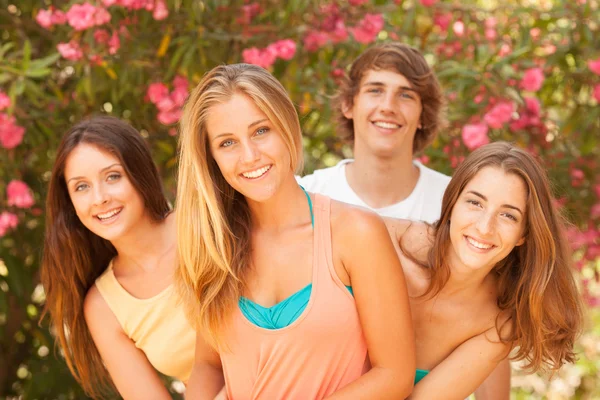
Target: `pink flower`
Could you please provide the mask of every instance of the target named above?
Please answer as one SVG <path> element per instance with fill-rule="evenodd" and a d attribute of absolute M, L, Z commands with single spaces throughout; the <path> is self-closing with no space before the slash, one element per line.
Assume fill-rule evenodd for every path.
<path fill-rule="evenodd" d="M 348 37 L 348 32 L 345 25 L 343 20 L 340 17 L 335 23 L 333 31 L 329 35 L 333 43 L 339 43 L 345 41 Z"/>
<path fill-rule="evenodd" d="M 113 55 L 117 53 L 117 52 L 120 47 L 120 39 L 116 31 L 114 31 L 109 41 L 108 42 L 108 50 L 109 54 Z"/>
<path fill-rule="evenodd" d="M 19 208 L 30 208 L 34 203 L 34 201 L 31 189 L 27 185 L 27 184 L 19 180 L 12 180 L 7 186 L 7 196 L 8 200 L 7 204 L 10 206 L 15 206 Z"/>
<path fill-rule="evenodd" d="M 159 102 L 164 98 L 169 97 L 169 90 L 165 84 L 158 82 L 160 83 L 154 83 L 150 84 L 147 91 L 147 95 L 149 99 L 153 104 L 157 104 Z"/>
<path fill-rule="evenodd" d="M 540 101 L 535 97 L 524 97 L 525 104 L 527 112 L 533 117 L 539 117 L 541 108 Z"/>
<path fill-rule="evenodd" d="M 294 41 L 289 39 L 281 40 L 272 43 L 267 47 L 272 49 L 278 58 L 286 60 L 291 60 L 296 52 L 296 45 Z"/>
<path fill-rule="evenodd" d="M 520 83 L 520 87 L 525 90 L 534 92 L 538 91 L 541 87 L 544 80 L 544 75 L 542 69 L 538 67 L 526 70 Z"/>
<path fill-rule="evenodd" d="M 102 2 L 105 7 L 109 7 L 117 3 L 119 1 L 117 0 L 102 0 Z"/>
<path fill-rule="evenodd" d="M 477 148 L 490 142 L 488 135 L 488 126 L 482 123 L 478 123 L 476 124 L 468 124 L 463 127 L 462 132 L 462 139 L 464 143 L 469 150 L 473 150 Z"/>
<path fill-rule="evenodd" d="M 53 10 L 51 18 L 52 20 L 52 24 L 55 25 L 62 25 L 66 23 L 67 22 L 67 18 L 66 14 L 62 11 L 58 10 Z"/>
<path fill-rule="evenodd" d="M 167 6 L 164 0 L 157 0 L 155 6 L 153 13 L 153 18 L 158 21 L 164 19 L 168 17 L 169 13 Z"/>
<path fill-rule="evenodd" d="M 171 93 L 170 97 L 173 101 L 175 105 L 181 107 L 184 105 L 187 98 L 189 94 L 187 87 L 179 86 L 174 89 Z"/>
<path fill-rule="evenodd" d="M 5 109 L 11 106 L 11 102 L 10 97 L 5 94 L 4 92 L 0 91 L 0 111 Z"/>
<path fill-rule="evenodd" d="M 52 12 L 51 10 L 47 10 L 41 9 L 37 14 L 35 18 L 36 22 L 41 26 L 44 28 L 49 29 L 52 25 Z"/>
<path fill-rule="evenodd" d="M 98 7 L 95 11 L 94 15 L 95 25 L 99 26 L 107 23 L 111 21 L 111 16 L 109 12 L 106 9 Z"/>
<path fill-rule="evenodd" d="M 594 188 L 593 188 L 596 195 L 599 200 L 600 198 L 600 184 L 598 184 L 594 185 Z"/>
<path fill-rule="evenodd" d="M 262 67 L 266 69 L 270 68 L 276 60 L 276 55 L 272 49 L 260 49 L 254 47 L 243 50 L 242 55 L 243 61 L 246 63 L 257 65 Z"/>
<path fill-rule="evenodd" d="M 15 214 L 5 211 L 0 214 L 0 237 L 4 237 L 9 229 L 15 229 L 18 223 L 18 218 Z"/>
<path fill-rule="evenodd" d="M 242 8 L 243 15 L 240 19 L 241 24 L 250 24 L 253 18 L 261 12 L 261 8 L 259 3 L 252 3 L 242 6 Z"/>
<path fill-rule="evenodd" d="M 435 16 L 434 17 L 433 22 L 434 20 L 434 25 L 439 26 L 442 32 L 446 32 L 453 18 L 453 17 L 452 13 L 447 13 L 445 14 L 439 14 Z"/>
<path fill-rule="evenodd" d="M 510 45 L 506 43 L 503 43 L 498 53 L 499 58 L 500 57 L 503 57 L 512 53 L 512 49 Z"/>
<path fill-rule="evenodd" d="M 368 2 L 370 0 L 349 0 L 350 5 L 357 6 L 359 6 Z"/>
<path fill-rule="evenodd" d="M 594 88 L 593 92 L 593 96 L 596 100 L 596 101 L 600 103 L 600 84 L 597 84 Z"/>
<path fill-rule="evenodd" d="M 13 116 L 9 116 L 3 113 L 0 113 L 0 143 L 3 147 L 7 149 L 11 149 L 19 145 L 22 141 L 25 131 L 25 129 L 15 123 L 15 119 Z"/>
<path fill-rule="evenodd" d="M 383 28 L 384 24 L 383 18 L 381 14 L 366 14 L 365 16 L 359 23 L 355 28 L 351 28 L 349 29 L 353 35 L 356 41 L 360 43 L 367 44 L 373 42 L 376 38 L 379 33 Z"/>
<path fill-rule="evenodd" d="M 435 4 L 438 0 L 420 0 L 420 2 L 423 6 L 428 7 L 429 7 Z"/>
<path fill-rule="evenodd" d="M 310 52 L 313 52 L 326 45 L 329 40 L 329 36 L 325 33 L 321 31 L 311 31 L 304 37 L 303 41 L 305 49 Z"/>
<path fill-rule="evenodd" d="M 186 77 L 179 75 L 177 75 L 173 80 L 173 85 L 175 89 L 183 89 L 187 90 L 189 86 L 189 82 Z"/>
<path fill-rule="evenodd" d="M 600 203 L 597 203 L 591 207 L 590 216 L 593 220 L 594 219 L 600 218 Z"/>
<path fill-rule="evenodd" d="M 72 40 L 71 42 L 67 43 L 58 43 L 57 48 L 62 57 L 69 60 L 76 61 L 83 57 L 83 53 L 79 45 L 76 41 Z"/>
<path fill-rule="evenodd" d="M 456 21 L 453 25 L 453 30 L 456 36 L 460 37 L 464 36 L 465 31 L 465 27 L 464 22 L 460 21 Z"/>
<path fill-rule="evenodd" d="M 504 101 L 498 103 L 489 111 L 484 115 L 484 120 L 490 128 L 498 129 L 502 127 L 504 123 L 509 122 L 511 119 L 512 114 L 514 110 L 514 105 L 512 102 Z"/>
<path fill-rule="evenodd" d="M 159 111 L 164 112 L 170 111 L 176 107 L 176 106 L 175 102 L 170 98 L 172 97 L 164 97 L 159 101 L 155 104 Z"/>
<path fill-rule="evenodd" d="M 110 37 L 110 35 L 107 30 L 103 29 L 98 29 L 94 32 L 93 36 L 95 41 L 99 44 L 103 44 L 107 43 Z"/>
<path fill-rule="evenodd" d="M 67 18 L 68 24 L 78 31 L 84 30 L 92 27 L 96 25 L 95 17 L 96 9 L 94 6 L 87 2 L 82 4 L 74 4 L 69 10 L 66 14 Z"/>
<path fill-rule="evenodd" d="M 598 59 L 594 60 L 589 60 L 587 63 L 589 69 L 594 73 L 598 75 L 600 75 L 600 56 Z"/>
<path fill-rule="evenodd" d="M 158 114 L 157 118 L 162 124 L 167 125 L 173 124 L 179 121 L 180 118 L 182 114 L 182 110 L 178 108 L 177 109 L 173 109 L 166 111 L 162 111 Z"/>

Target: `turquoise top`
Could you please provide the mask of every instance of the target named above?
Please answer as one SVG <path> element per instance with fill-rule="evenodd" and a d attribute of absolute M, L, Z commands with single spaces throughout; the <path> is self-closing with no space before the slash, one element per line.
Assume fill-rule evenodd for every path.
<path fill-rule="evenodd" d="M 426 376 L 429 372 L 430 371 L 420 369 L 416 369 L 416 374 L 414 382 L 415 385 Z"/>
<path fill-rule="evenodd" d="M 244 297 L 240 297 L 238 304 L 241 311 L 246 318 L 256 326 L 267 329 L 280 329 L 290 325 L 301 315 L 309 302 L 312 290 L 312 282 L 305 287 L 284 300 L 270 307 L 264 307 Z M 308 201 L 311 217 L 311 222 L 314 229 L 314 218 L 311 199 L 307 192 L 301 187 L 306 195 Z M 352 288 L 347 286 L 348 289 L 353 296 Z"/>

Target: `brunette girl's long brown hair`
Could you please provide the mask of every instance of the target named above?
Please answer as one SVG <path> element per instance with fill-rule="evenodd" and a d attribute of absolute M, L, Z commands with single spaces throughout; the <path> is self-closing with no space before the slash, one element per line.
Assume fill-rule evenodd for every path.
<path fill-rule="evenodd" d="M 164 193 L 159 173 L 152 159 L 149 147 L 136 129 L 119 119 L 106 116 L 98 116 L 78 123 L 64 136 L 58 148 L 50 180 L 46 202 L 46 218 L 44 246 L 41 268 L 41 279 L 46 295 L 43 317 L 49 313 L 51 324 L 58 338 L 57 344 L 62 348 L 67 365 L 74 376 L 90 397 L 101 398 L 115 389 L 84 320 L 83 303 L 87 292 L 117 253 L 112 244 L 88 230 L 80 221 L 71 202 L 64 175 L 65 163 L 73 149 L 83 143 L 95 146 L 102 151 L 108 152 L 119 159 L 129 179 L 144 200 L 147 211 L 154 221 L 160 221 L 166 216 L 170 208 Z"/>
<path fill-rule="evenodd" d="M 431 283 L 425 295 L 435 296 L 443 287 L 450 277 L 450 267 L 446 262 L 450 239 L 450 224 L 453 208 L 466 185 L 484 167 L 501 168 L 506 174 L 514 174 L 522 179 L 528 191 L 526 207 L 525 243 L 515 248 L 508 256 L 496 265 L 492 273 L 498 274 L 498 306 L 510 316 L 509 323 L 513 326 L 508 335 L 501 335 L 502 340 L 518 347 L 513 359 L 526 361 L 525 368 L 531 370 L 546 369 L 557 370 L 562 364 L 576 360 L 573 348 L 574 342 L 582 327 L 583 317 L 581 302 L 572 272 L 572 258 L 568 243 L 564 235 L 566 222 L 555 205 L 546 172 L 530 154 L 506 142 L 496 142 L 482 147 L 472 152 L 456 170 L 443 198 L 441 218 L 434 226 L 435 232 L 427 263 L 431 270 Z M 504 332 L 498 318 L 496 323 L 498 332 Z"/>

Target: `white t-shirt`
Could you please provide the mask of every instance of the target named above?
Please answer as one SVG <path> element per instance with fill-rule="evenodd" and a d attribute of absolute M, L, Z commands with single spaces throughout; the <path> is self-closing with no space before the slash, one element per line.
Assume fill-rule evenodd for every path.
<path fill-rule="evenodd" d="M 308 191 L 323 194 L 335 200 L 368 208 L 382 216 L 423 221 L 433 223 L 439 219 L 441 211 L 441 205 L 444 192 L 451 178 L 432 169 L 426 167 L 416 160 L 412 163 L 420 169 L 420 175 L 417 183 L 411 194 L 404 200 L 392 205 L 376 209 L 369 206 L 353 191 L 346 178 L 346 165 L 354 161 L 351 158 L 339 162 L 336 166 L 315 171 L 311 174 L 298 179 L 299 183 Z"/>

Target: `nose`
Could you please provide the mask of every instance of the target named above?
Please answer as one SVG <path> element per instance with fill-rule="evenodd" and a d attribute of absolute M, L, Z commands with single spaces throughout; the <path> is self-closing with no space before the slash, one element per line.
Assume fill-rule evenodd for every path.
<path fill-rule="evenodd" d="M 386 113 L 394 113 L 395 111 L 395 97 L 394 93 L 388 92 L 389 93 L 385 93 L 382 99 L 380 106 L 381 112 Z"/>
<path fill-rule="evenodd" d="M 477 231 L 483 235 L 487 235 L 492 234 L 495 226 L 495 221 L 494 216 L 491 212 L 482 212 L 476 223 L 476 227 Z"/>
<path fill-rule="evenodd" d="M 94 186 L 93 191 L 94 201 L 94 205 L 101 205 L 107 203 L 110 197 L 108 191 L 102 184 L 99 184 Z"/>
<path fill-rule="evenodd" d="M 248 140 L 242 143 L 243 148 L 242 157 L 242 161 L 246 164 L 253 164 L 260 159 L 260 152 L 256 144 L 252 140 Z"/>

